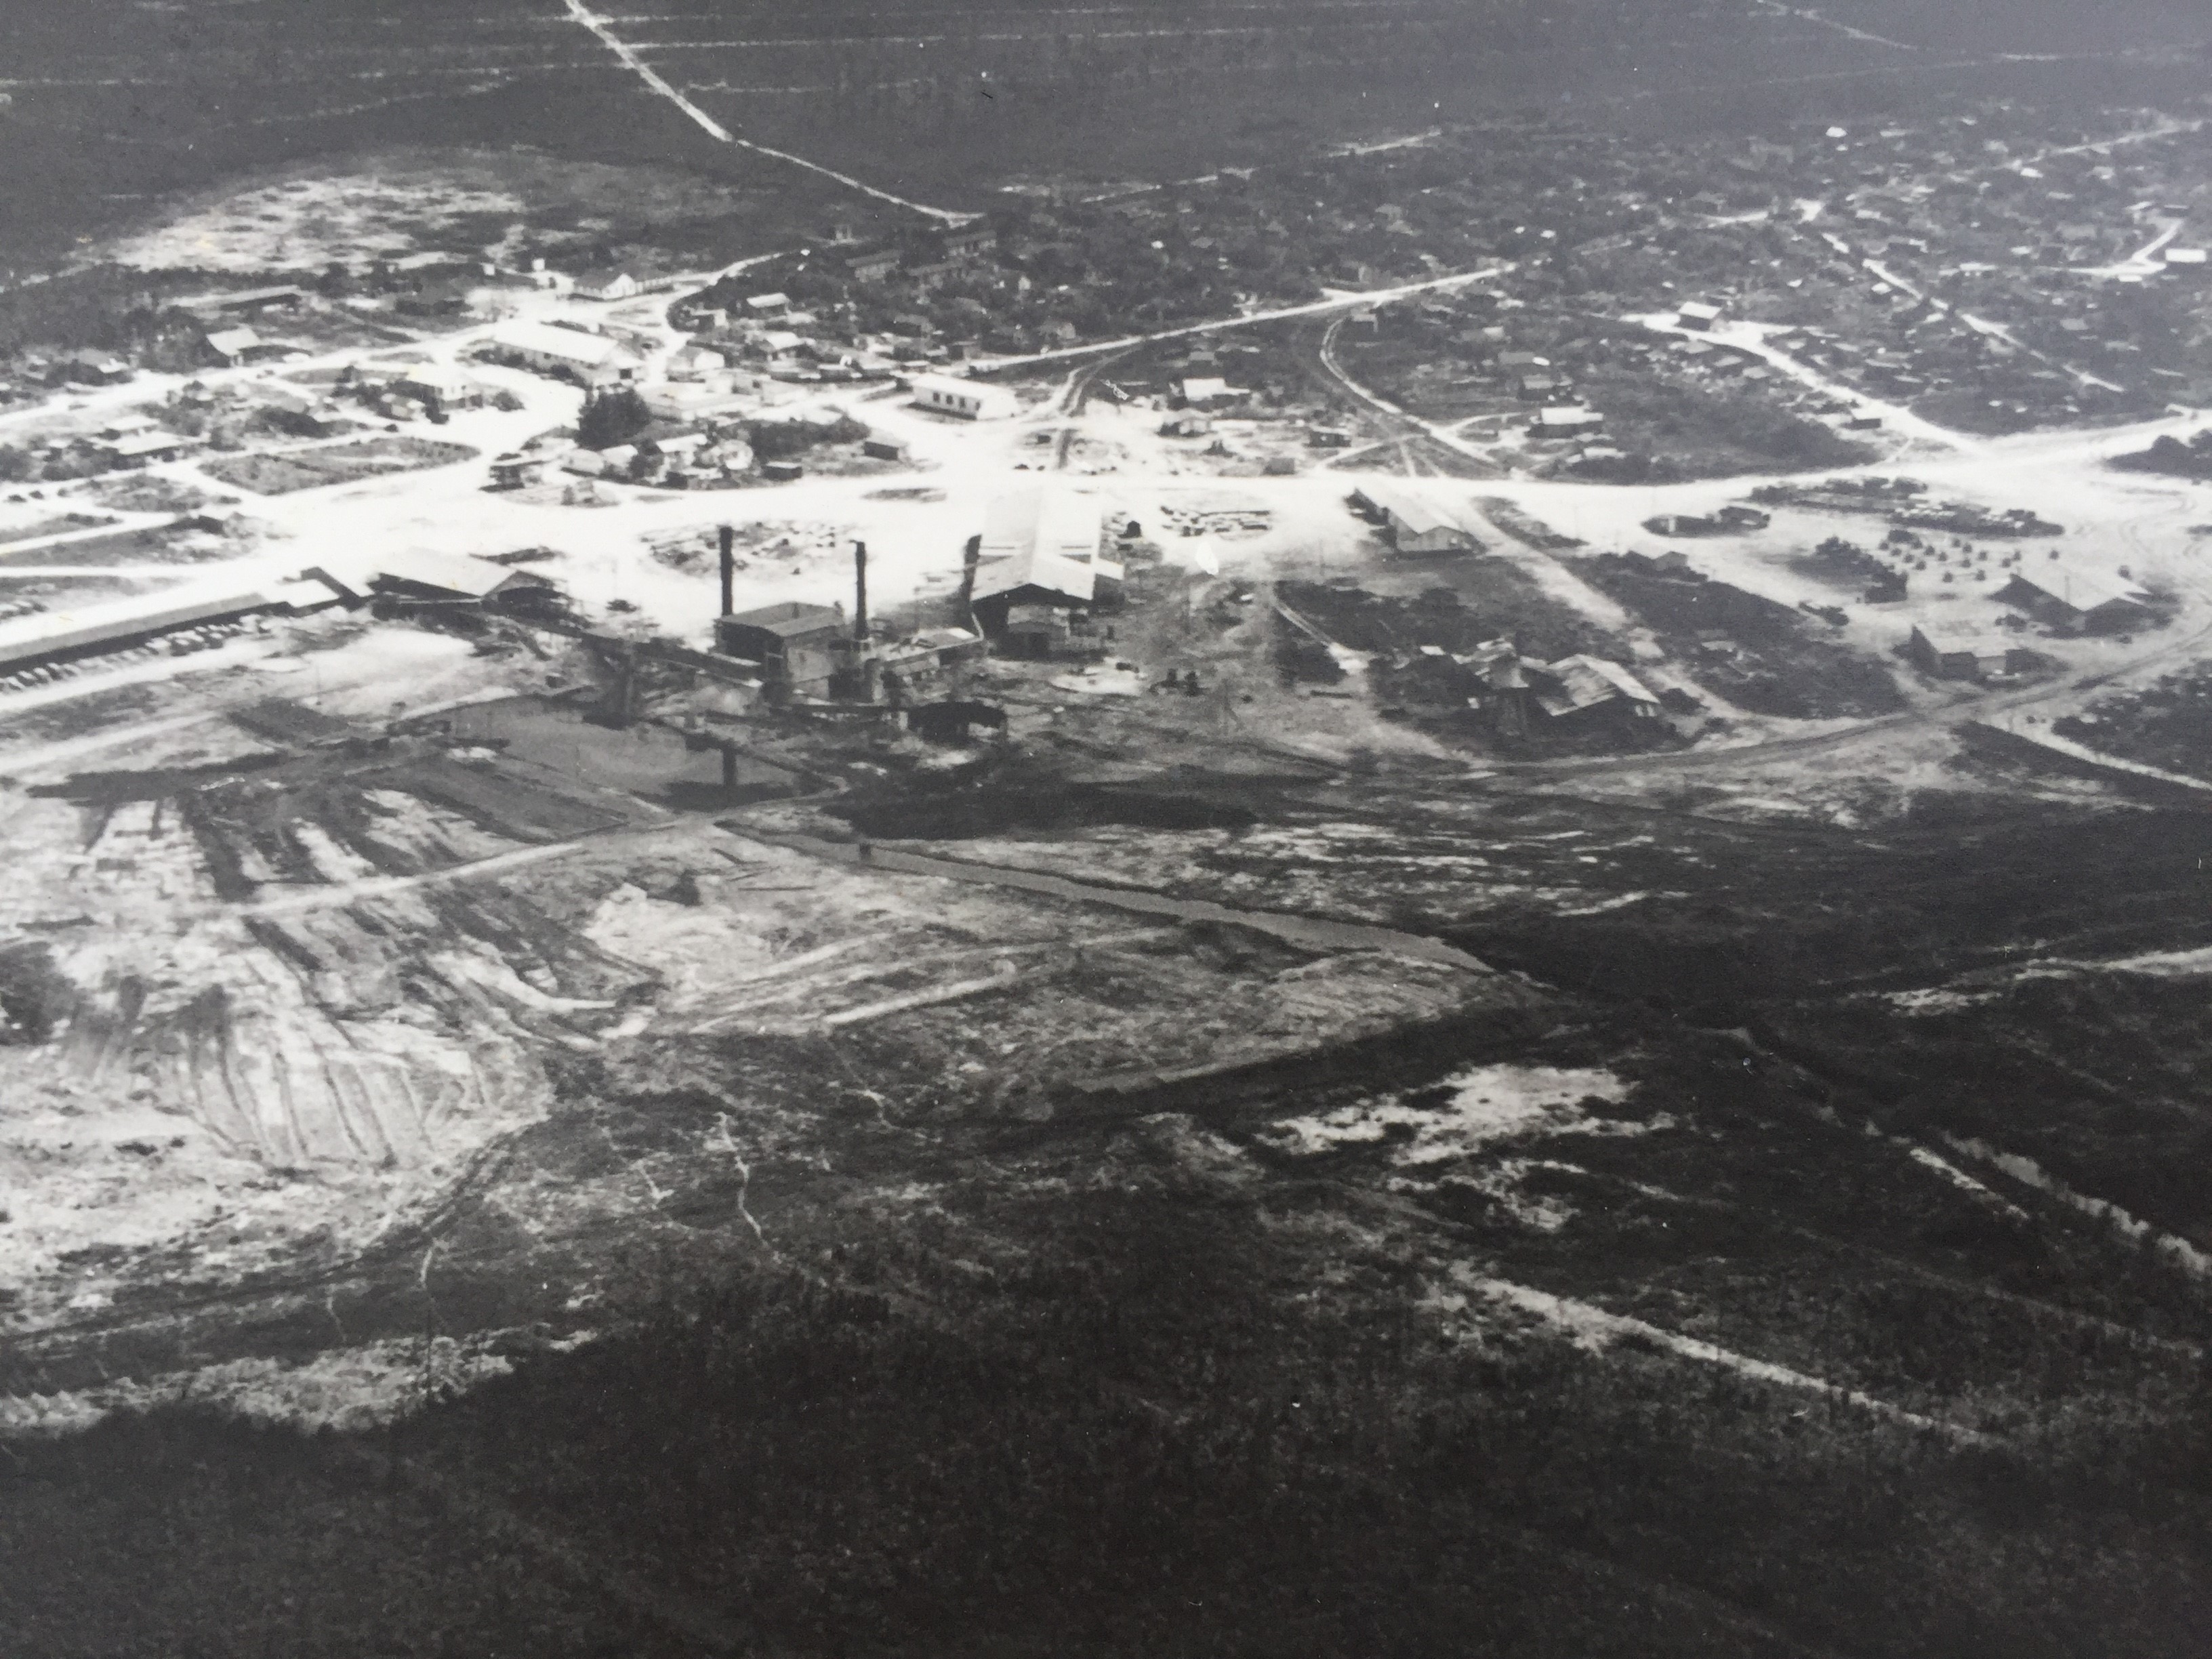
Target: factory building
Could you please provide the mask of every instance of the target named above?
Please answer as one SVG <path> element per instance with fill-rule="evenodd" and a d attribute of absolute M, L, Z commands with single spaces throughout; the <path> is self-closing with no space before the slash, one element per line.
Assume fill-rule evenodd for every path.
<path fill-rule="evenodd" d="M 761 680 L 772 697 L 826 700 L 830 696 L 832 680 L 846 665 L 852 653 L 851 629 L 842 608 L 787 601 L 717 618 L 715 630 L 718 652 L 758 665 Z"/>
<path fill-rule="evenodd" d="M 1060 613 L 1086 610 L 1118 599 L 1124 567 L 1101 556 L 1102 508 L 1097 497 L 1070 490 L 1039 486 L 1000 497 L 990 504 L 978 545 L 969 593 L 971 612 L 985 635 L 995 639 L 1006 632 L 1010 616 L 1017 609 L 1042 608 Z"/>

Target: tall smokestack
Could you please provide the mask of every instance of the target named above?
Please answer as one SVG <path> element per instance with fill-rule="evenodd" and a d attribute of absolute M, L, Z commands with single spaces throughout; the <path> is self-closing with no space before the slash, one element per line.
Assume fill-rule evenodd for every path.
<path fill-rule="evenodd" d="M 867 552 L 865 542 L 855 539 L 854 545 L 856 596 L 854 629 L 854 639 L 865 646 L 869 637 L 866 580 L 867 568 Z"/>
<path fill-rule="evenodd" d="M 724 524 L 718 527 L 720 588 L 720 615 L 726 617 L 734 614 L 734 532 L 732 525 Z"/>

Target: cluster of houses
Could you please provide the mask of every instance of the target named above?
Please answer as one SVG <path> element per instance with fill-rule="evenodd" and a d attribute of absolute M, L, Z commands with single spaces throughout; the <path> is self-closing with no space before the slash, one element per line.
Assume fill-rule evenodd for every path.
<path fill-rule="evenodd" d="M 167 429 L 146 415 L 126 413 L 113 416 L 94 430 L 51 438 L 30 453 L 46 477 L 59 477 L 137 468 L 179 459 L 204 446 L 204 440 Z"/>
<path fill-rule="evenodd" d="M 854 238 L 849 226 L 833 227 L 830 238 L 835 255 L 846 278 L 858 284 L 882 284 L 901 276 L 923 292 L 941 287 L 985 263 L 998 246 L 998 232 L 987 222 L 979 220 L 941 231 L 911 247 L 895 245 L 864 246 Z"/>

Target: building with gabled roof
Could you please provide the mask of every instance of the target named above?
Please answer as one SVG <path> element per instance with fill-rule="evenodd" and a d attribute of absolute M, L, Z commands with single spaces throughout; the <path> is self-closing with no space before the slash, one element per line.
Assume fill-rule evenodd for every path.
<path fill-rule="evenodd" d="M 2047 625 L 2092 633 L 2121 631 L 2146 621 L 2151 611 L 2152 596 L 2132 582 L 2093 570 L 2061 564 L 2032 574 L 2027 568 L 2016 570 L 2010 582 L 1996 596 L 2000 602 L 2021 608 Z"/>
<path fill-rule="evenodd" d="M 375 554 L 366 562 L 371 592 L 407 601 L 445 604 L 468 603 L 484 605 L 539 603 L 558 592 L 556 583 L 543 575 L 467 556 L 413 547 Z"/>
<path fill-rule="evenodd" d="M 252 353 L 269 348 L 253 328 L 242 326 L 210 331 L 203 336 L 206 350 L 221 366 L 230 367 L 246 361 Z"/>
<path fill-rule="evenodd" d="M 1394 550 L 1401 555 L 1434 555 L 1482 551 L 1483 543 L 1453 514 L 1441 508 L 1419 492 L 1397 484 L 1380 481 L 1362 485 L 1350 498 L 1355 510 L 1380 526 Z"/>
<path fill-rule="evenodd" d="M 642 366 L 641 360 L 620 343 L 604 336 L 520 319 L 501 324 L 491 330 L 487 346 L 492 356 L 506 358 L 542 374 L 560 374 L 592 388 L 635 380 Z"/>
<path fill-rule="evenodd" d="M 1086 608 L 1117 597 L 1124 567 L 1102 556 L 1102 507 L 1097 496 L 1042 484 L 999 497 L 989 503 L 969 595 L 972 611 L 987 635 L 1003 632 L 1009 611 L 1016 606 L 1043 605 L 1063 609 Z"/>
<path fill-rule="evenodd" d="M 1967 618 L 1944 618 L 1917 623 L 1907 640 L 1907 655 L 1924 672 L 1939 678 L 1979 679 L 2005 672 L 2016 642 L 1988 622 Z"/>
<path fill-rule="evenodd" d="M 635 297 L 643 290 L 637 279 L 627 272 L 617 269 L 599 268 L 581 272 L 575 277 L 573 292 L 576 297 L 587 300 L 612 301 Z"/>
<path fill-rule="evenodd" d="M 1659 698 L 1624 666 L 1595 656 L 1578 654 L 1541 665 L 1523 665 L 1530 678 L 1534 704 L 1553 720 L 1570 719 L 1610 707 L 1639 718 L 1656 717 L 1661 708 Z"/>

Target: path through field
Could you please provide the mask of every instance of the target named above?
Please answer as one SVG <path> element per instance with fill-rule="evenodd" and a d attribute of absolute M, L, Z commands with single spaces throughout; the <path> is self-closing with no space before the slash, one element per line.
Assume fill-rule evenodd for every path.
<path fill-rule="evenodd" d="M 868 196 L 947 225 L 964 224 L 981 216 L 928 205 L 902 198 L 799 156 L 735 136 L 643 61 L 640 54 L 614 33 L 607 20 L 589 10 L 580 0 L 565 0 L 569 16 L 599 39 L 658 95 L 669 100 L 716 141 L 777 159 L 831 179 Z"/>

